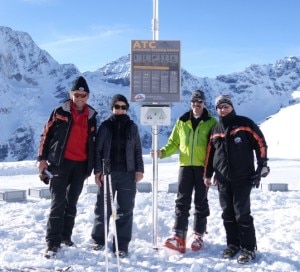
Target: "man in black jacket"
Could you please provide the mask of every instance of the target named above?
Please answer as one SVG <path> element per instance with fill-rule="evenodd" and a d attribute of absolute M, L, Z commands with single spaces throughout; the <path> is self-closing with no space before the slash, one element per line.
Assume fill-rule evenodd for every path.
<path fill-rule="evenodd" d="M 53 176 L 50 183 L 51 201 L 51 208 L 47 226 L 46 240 L 47 246 L 45 257 L 49 258 L 56 254 L 62 243 L 68 246 L 72 246 L 73 244 L 71 237 L 77 211 L 76 206 L 83 187 L 84 181 L 91 173 L 94 165 L 94 148 L 96 132 L 96 111 L 86 103 L 89 96 L 89 88 L 84 78 L 81 76 L 76 79 L 70 92 L 70 99 L 65 102 L 60 106 L 53 110 L 41 136 L 38 158 L 39 163 L 38 168 L 40 173 L 40 177 L 45 183 L 49 183 L 49 178 L 45 174 L 45 170 L 50 171 Z"/>
<path fill-rule="evenodd" d="M 137 125 L 131 120 L 127 114 L 129 106 L 127 99 L 122 94 L 117 94 L 112 99 L 111 108 L 114 114 L 101 124 L 97 133 L 94 171 L 95 175 L 95 181 L 99 188 L 97 195 L 97 201 L 95 207 L 95 214 L 94 225 L 92 231 L 92 239 L 95 241 L 94 250 L 100 250 L 104 247 L 105 241 L 105 224 L 109 225 L 109 220 L 112 213 L 109 196 L 107 199 L 107 212 L 108 210 L 107 222 L 104 222 L 104 191 L 102 186 L 104 181 L 103 174 L 103 159 L 110 162 L 110 168 L 113 196 L 117 192 L 117 205 L 118 203 L 116 225 L 119 255 L 121 257 L 126 257 L 128 253 L 128 247 L 132 234 L 133 213 L 136 191 L 136 182 L 138 182 L 143 178 L 144 168 L 141 143 Z M 116 245 L 114 239 L 113 246 L 113 250 L 116 254 Z"/>
<path fill-rule="evenodd" d="M 227 95 L 222 95 L 216 98 L 216 108 L 220 119 L 218 124 L 212 129 L 208 149 L 204 174 L 206 187 L 214 183 L 218 182 L 219 199 L 222 210 L 223 223 L 225 228 L 227 241 L 227 247 L 223 252 L 223 258 L 232 258 L 242 249 L 237 261 L 242 264 L 249 262 L 255 258 L 256 244 L 255 230 L 250 208 L 250 195 L 252 187 L 259 187 L 260 180 L 261 176 L 264 177 L 269 173 L 269 168 L 267 165 L 267 146 L 263 134 L 256 124 L 250 119 L 246 117 L 236 115 L 231 98 Z M 254 151 L 256 155 L 257 165 L 256 171 L 254 165 Z M 211 179 L 214 172 L 215 174 L 212 183 Z"/>

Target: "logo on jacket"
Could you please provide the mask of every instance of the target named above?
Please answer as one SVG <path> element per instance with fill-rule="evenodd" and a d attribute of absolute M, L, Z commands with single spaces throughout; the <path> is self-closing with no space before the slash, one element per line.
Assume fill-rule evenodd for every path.
<path fill-rule="evenodd" d="M 239 137 L 238 137 L 234 138 L 235 145 L 236 144 L 238 144 L 242 142 L 242 139 Z"/>

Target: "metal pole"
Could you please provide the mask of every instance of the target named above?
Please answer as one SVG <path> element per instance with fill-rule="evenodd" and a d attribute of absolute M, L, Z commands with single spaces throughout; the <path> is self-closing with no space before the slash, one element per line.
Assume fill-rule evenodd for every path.
<path fill-rule="evenodd" d="M 113 227 L 115 246 L 115 251 L 117 259 L 117 262 L 118 272 L 120 272 L 120 260 L 119 253 L 118 240 L 116 223 L 117 217 L 117 209 L 115 204 L 114 201 L 112 186 L 111 178 L 111 174 L 109 174 L 108 176 L 108 180 L 110 199 L 111 207 L 113 222 Z"/>
<path fill-rule="evenodd" d="M 158 159 L 157 155 L 158 147 L 158 126 L 153 124 L 152 129 L 152 145 L 154 153 L 153 160 L 153 191 L 152 189 L 153 197 L 153 212 L 152 210 L 153 219 L 152 224 L 153 222 L 153 247 L 154 249 L 158 249 L 157 240 L 157 214 L 158 206 L 157 202 L 158 188 Z M 152 22 L 153 40 L 158 40 L 158 0 L 153 0 L 153 18 Z"/>
<path fill-rule="evenodd" d="M 158 237 L 157 228 L 157 219 L 158 215 L 157 214 L 158 206 L 157 202 L 158 188 L 158 159 L 157 155 L 158 145 L 158 128 L 155 124 L 155 126 L 152 126 L 153 149 L 154 150 L 153 163 L 153 191 L 152 189 L 153 197 L 153 202 L 152 206 L 153 210 L 152 214 L 153 216 L 153 247 L 154 249 L 158 249 L 157 242 L 157 235 Z"/>
<path fill-rule="evenodd" d="M 158 0 L 153 0 L 153 11 L 152 28 L 153 36 L 153 40 L 159 40 L 159 28 L 158 11 Z"/>
<path fill-rule="evenodd" d="M 105 250 L 104 248 L 105 256 L 105 261 L 106 267 L 105 271 L 108 272 L 109 263 L 108 262 L 108 222 L 108 216 L 107 207 L 108 203 L 107 198 L 107 187 L 108 175 L 106 167 L 106 161 L 107 160 L 103 159 L 103 188 L 104 206 L 104 232 L 105 238 L 104 236 L 105 242 Z"/>

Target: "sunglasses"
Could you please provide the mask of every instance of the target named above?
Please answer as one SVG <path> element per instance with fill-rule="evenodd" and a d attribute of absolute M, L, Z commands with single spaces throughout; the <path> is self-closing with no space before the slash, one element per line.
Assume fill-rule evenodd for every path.
<path fill-rule="evenodd" d="M 227 109 L 231 107 L 228 105 L 219 105 L 221 106 L 216 107 L 221 110 L 222 109 Z"/>
<path fill-rule="evenodd" d="M 203 103 L 203 101 L 201 100 L 191 100 L 191 103 Z"/>
<path fill-rule="evenodd" d="M 87 94 L 85 93 L 80 94 L 82 93 L 75 93 L 72 95 L 76 98 L 83 98 L 87 97 Z"/>
<path fill-rule="evenodd" d="M 114 107 L 116 110 L 120 109 L 125 110 L 128 108 L 126 107 L 128 106 L 124 105 L 115 104 Z"/>

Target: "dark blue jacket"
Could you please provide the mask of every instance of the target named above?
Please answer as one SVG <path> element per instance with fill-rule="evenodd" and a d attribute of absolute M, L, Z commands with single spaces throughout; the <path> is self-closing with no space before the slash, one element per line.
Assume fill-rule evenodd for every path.
<path fill-rule="evenodd" d="M 97 133 L 96 142 L 94 173 L 103 172 L 103 159 L 108 160 L 112 160 L 111 156 L 117 156 L 124 157 L 126 161 L 127 172 L 144 172 L 144 166 L 142 154 L 142 150 L 140 137 L 137 125 L 126 115 L 122 116 L 122 120 L 125 124 L 124 131 L 119 132 L 126 138 L 123 139 L 124 143 L 125 154 L 116 154 L 111 152 L 112 148 L 112 139 L 115 138 L 112 134 L 115 126 L 115 122 L 119 122 L 121 120 L 117 120 L 116 116 L 112 115 L 112 116 L 103 122 L 100 126 Z"/>

